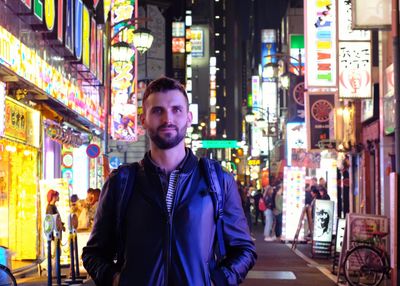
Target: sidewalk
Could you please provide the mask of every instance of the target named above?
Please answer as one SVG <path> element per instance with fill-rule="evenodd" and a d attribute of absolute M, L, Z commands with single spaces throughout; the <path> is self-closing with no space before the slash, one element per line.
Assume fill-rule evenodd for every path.
<path fill-rule="evenodd" d="M 263 239 L 263 229 L 262 225 L 258 225 L 254 229 L 256 240 L 256 246 L 258 257 L 255 267 L 249 273 L 243 285 L 248 286 L 268 285 L 281 286 L 307 286 L 311 285 L 326 286 L 332 286 L 336 285 L 334 275 L 330 274 L 330 260 L 315 260 L 311 259 L 307 260 L 303 259 L 308 256 L 301 251 L 291 251 L 291 244 L 287 244 L 280 242 L 265 242 Z M 303 244 L 297 249 L 304 248 L 304 252 L 307 252 L 307 246 L 311 249 L 311 245 Z"/>

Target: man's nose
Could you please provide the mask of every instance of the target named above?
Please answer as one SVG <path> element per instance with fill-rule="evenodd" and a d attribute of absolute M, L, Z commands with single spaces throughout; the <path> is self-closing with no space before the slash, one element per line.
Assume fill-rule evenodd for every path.
<path fill-rule="evenodd" d="M 165 112 L 163 115 L 163 119 L 164 123 L 167 123 L 168 124 L 172 122 L 172 114 L 169 112 Z"/>

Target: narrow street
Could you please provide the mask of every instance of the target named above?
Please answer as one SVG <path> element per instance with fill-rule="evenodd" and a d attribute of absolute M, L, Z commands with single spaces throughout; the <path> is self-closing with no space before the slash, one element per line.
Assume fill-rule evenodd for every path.
<path fill-rule="evenodd" d="M 322 286 L 331 286 L 335 285 L 336 277 L 330 273 L 332 264 L 330 259 L 311 259 L 309 253 L 311 249 L 311 244 L 299 244 L 296 251 L 291 251 L 291 244 L 287 244 L 279 242 L 265 242 L 262 235 L 263 231 L 261 225 L 257 225 L 254 230 L 256 241 L 255 240 L 258 255 L 258 259 L 256 265 L 250 272 L 242 285 L 249 286 L 267 285 L 282 286 L 290 285 L 303 286 L 315 285 Z M 38 277 L 35 273 L 28 277 L 22 278 L 18 280 L 18 285 L 25 286 L 32 286 L 47 285 L 47 277 Z M 91 279 L 86 279 L 83 285 L 95 285 Z"/>

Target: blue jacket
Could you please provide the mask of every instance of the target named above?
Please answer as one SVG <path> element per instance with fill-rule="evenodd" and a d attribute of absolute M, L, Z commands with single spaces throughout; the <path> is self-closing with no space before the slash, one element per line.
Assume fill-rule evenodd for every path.
<path fill-rule="evenodd" d="M 112 173 L 103 188 L 98 209 L 95 218 L 94 227 L 87 245 L 83 250 L 82 258 L 85 267 L 97 285 L 111 285 L 113 275 L 120 271 L 120 285 L 210 285 L 211 279 L 216 286 L 225 285 L 237 285 L 242 282 L 250 268 L 254 265 L 256 258 L 255 246 L 251 239 L 235 180 L 228 174 L 224 172 L 224 214 L 223 219 L 224 239 L 227 252 L 226 258 L 218 266 L 215 261 L 216 229 L 214 214 L 214 207 L 205 178 L 196 157 L 190 152 L 180 173 L 174 198 L 172 215 L 168 214 L 165 198 L 157 168 L 152 164 L 147 154 L 136 174 L 135 185 L 119 235 L 117 225 L 120 202 L 116 198 L 118 182 L 116 173 Z M 121 253 L 116 264 L 114 260 L 117 253 Z"/>

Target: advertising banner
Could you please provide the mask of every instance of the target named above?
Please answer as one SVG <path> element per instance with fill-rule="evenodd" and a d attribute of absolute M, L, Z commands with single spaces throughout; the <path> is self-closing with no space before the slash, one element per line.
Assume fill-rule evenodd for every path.
<path fill-rule="evenodd" d="M 337 48 L 336 39 L 336 0 L 330 0 L 322 1 L 316 0 L 304 1 L 305 14 L 306 20 L 305 24 L 306 56 L 306 87 L 336 87 L 337 83 L 336 74 L 336 52 Z"/>
<path fill-rule="evenodd" d="M 283 184 L 284 188 L 283 195 L 283 234 L 286 240 L 293 240 L 296 234 L 297 224 L 292 222 L 298 221 L 301 214 L 304 206 L 305 194 L 305 181 L 306 169 L 297 167 L 284 167 L 284 180 Z M 299 234 L 298 240 L 304 240 L 304 230 L 303 228 Z"/>
<path fill-rule="evenodd" d="M 330 114 L 333 109 L 334 111 L 335 103 L 335 93 L 319 93 L 317 94 L 310 94 L 306 98 L 306 118 L 308 137 L 307 145 L 309 150 L 317 150 L 321 149 L 321 142 L 324 142 L 335 139 L 330 137 Z"/>
<path fill-rule="evenodd" d="M 372 98 L 371 72 L 371 42 L 355 42 L 343 41 L 339 43 L 339 97 L 349 99 Z"/>
<path fill-rule="evenodd" d="M 327 200 L 315 200 L 314 217 L 313 240 L 312 247 L 312 251 L 313 255 L 317 255 L 330 256 L 331 252 L 331 244 L 333 231 L 334 211 L 334 202 Z"/>
<path fill-rule="evenodd" d="M 307 146 L 306 140 L 307 138 L 307 134 L 305 124 L 304 122 L 292 122 L 287 124 L 286 128 L 287 132 L 287 157 L 286 155 L 287 160 L 287 164 L 288 166 L 292 166 L 292 150 L 295 149 L 305 149 Z"/>
<path fill-rule="evenodd" d="M 292 148 L 291 157 L 291 166 L 296 167 L 303 167 L 307 168 L 314 169 L 320 168 L 321 156 L 320 152 L 307 152 L 307 150 L 302 148 Z"/>
<path fill-rule="evenodd" d="M 334 209 L 334 202 L 329 200 L 316 200 L 315 204 L 314 215 L 314 235 L 313 239 L 318 241 L 331 243 L 333 231 Z"/>
<path fill-rule="evenodd" d="M 349 213 L 347 216 L 346 232 L 347 234 L 346 241 L 347 239 L 347 246 L 349 247 L 352 245 L 351 242 L 357 240 L 365 240 L 373 238 L 373 232 L 389 232 L 388 218 L 385 216 L 381 216 L 369 214 Z M 387 243 L 387 237 L 382 239 Z"/>
<path fill-rule="evenodd" d="M 291 73 L 289 74 L 290 80 L 289 94 L 288 101 L 288 121 L 293 121 L 300 122 L 305 120 L 304 107 L 305 100 L 304 97 L 304 76 L 296 76 Z"/>

